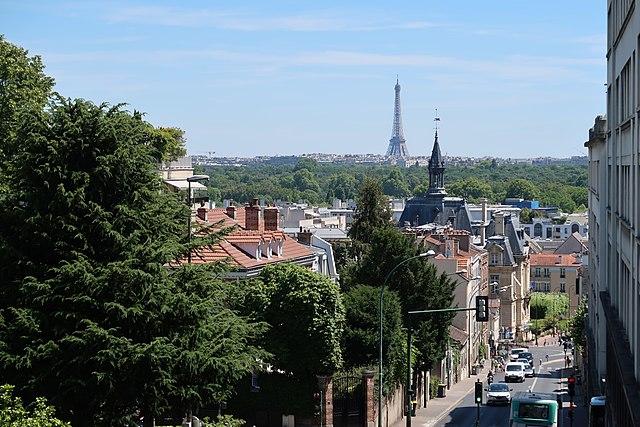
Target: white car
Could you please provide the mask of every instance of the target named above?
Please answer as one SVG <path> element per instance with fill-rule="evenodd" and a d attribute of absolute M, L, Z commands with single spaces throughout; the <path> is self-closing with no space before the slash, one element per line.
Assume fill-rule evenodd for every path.
<path fill-rule="evenodd" d="M 487 405 L 496 404 L 510 404 L 511 400 L 511 394 L 510 392 L 514 389 L 510 389 L 508 385 L 504 383 L 493 383 L 486 389 L 487 393 L 486 403 Z"/>
<path fill-rule="evenodd" d="M 525 382 L 525 367 L 523 363 L 519 362 L 508 362 L 505 368 L 505 382 L 515 381 L 520 382 Z"/>
<path fill-rule="evenodd" d="M 535 375 L 535 369 L 530 363 L 527 359 L 518 359 L 517 362 L 523 363 L 524 367 L 525 375 L 525 377 L 534 377 Z"/>
<path fill-rule="evenodd" d="M 520 353 L 525 352 L 529 351 L 528 350 L 527 348 L 513 348 L 510 353 L 509 357 L 511 361 L 515 361 L 520 357 Z"/>

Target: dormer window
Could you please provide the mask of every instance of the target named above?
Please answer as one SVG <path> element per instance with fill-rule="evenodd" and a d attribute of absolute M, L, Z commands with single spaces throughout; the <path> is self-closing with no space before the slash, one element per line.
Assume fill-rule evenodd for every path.
<path fill-rule="evenodd" d="M 497 265 L 501 264 L 501 253 L 496 252 L 492 252 L 491 254 L 490 252 L 490 265 Z"/>

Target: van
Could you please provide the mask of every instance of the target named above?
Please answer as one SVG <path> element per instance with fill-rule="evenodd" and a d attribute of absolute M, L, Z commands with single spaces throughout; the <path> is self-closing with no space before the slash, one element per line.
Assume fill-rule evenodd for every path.
<path fill-rule="evenodd" d="M 508 362 L 505 368 L 505 382 L 515 381 L 516 382 L 525 382 L 525 367 L 523 363 L 519 362 Z"/>

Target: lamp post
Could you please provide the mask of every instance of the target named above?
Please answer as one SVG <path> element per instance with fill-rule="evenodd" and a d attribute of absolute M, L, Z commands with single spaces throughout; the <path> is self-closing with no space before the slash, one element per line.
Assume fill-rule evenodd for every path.
<path fill-rule="evenodd" d="M 382 401 L 383 379 L 383 305 L 384 291 L 388 280 L 397 269 L 404 264 L 414 259 L 421 258 L 431 257 L 435 256 L 435 251 L 429 249 L 429 251 L 407 258 L 396 265 L 387 275 L 380 289 L 379 302 L 379 382 L 378 405 L 378 427 L 382 427 Z"/>
<path fill-rule="evenodd" d="M 204 181 L 209 179 L 209 175 L 194 175 L 187 178 L 188 188 L 187 203 L 189 208 L 188 221 L 188 241 L 189 245 L 188 252 L 188 263 L 191 264 L 192 257 L 190 243 L 191 245 L 192 231 L 191 224 L 192 208 L 191 185 L 192 182 L 197 182 Z"/>

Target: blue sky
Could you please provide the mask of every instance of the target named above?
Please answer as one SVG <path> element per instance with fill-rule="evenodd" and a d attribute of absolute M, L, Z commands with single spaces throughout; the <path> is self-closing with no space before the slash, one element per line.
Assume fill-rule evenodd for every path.
<path fill-rule="evenodd" d="M 400 75 L 404 128 L 410 154 L 429 154 L 432 142 L 434 108 L 439 108 L 442 150 L 451 155 L 518 157 L 583 155 L 586 136 L 596 114 L 604 112 L 606 6 L 603 0 L 549 0 L 373 1 L 75 1 L 0 0 L 0 30 L 9 40 L 44 58 L 47 73 L 56 79 L 58 91 L 67 97 L 81 97 L 97 102 L 128 103 L 131 109 L 143 110 L 153 124 L 182 127 L 186 133 L 191 154 L 213 151 L 220 155 L 297 154 L 315 152 L 354 153 L 384 153 L 391 133 L 395 76 Z"/>

